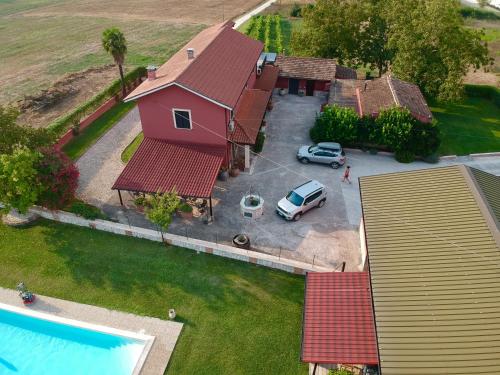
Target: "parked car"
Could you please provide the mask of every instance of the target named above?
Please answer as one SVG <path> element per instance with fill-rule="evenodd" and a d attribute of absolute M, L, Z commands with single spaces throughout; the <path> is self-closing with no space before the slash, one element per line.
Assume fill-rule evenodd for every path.
<path fill-rule="evenodd" d="M 278 202 L 276 210 L 278 214 L 288 220 L 293 220 L 298 221 L 304 213 L 315 207 L 322 207 L 326 201 L 326 190 L 324 185 L 315 180 L 311 180 L 293 189 L 283 198 Z"/>
<path fill-rule="evenodd" d="M 312 162 L 326 164 L 330 165 L 332 168 L 336 169 L 343 165 L 346 161 L 345 154 L 340 144 L 335 142 L 321 142 L 316 145 L 308 146 L 301 146 L 297 153 L 297 159 L 301 162 L 305 164 Z"/>

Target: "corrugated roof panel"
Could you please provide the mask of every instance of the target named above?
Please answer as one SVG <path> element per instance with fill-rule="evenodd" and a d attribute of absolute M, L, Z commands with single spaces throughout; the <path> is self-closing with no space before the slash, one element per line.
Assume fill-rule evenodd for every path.
<path fill-rule="evenodd" d="M 382 375 L 406 375 L 500 373 L 500 249 L 495 239 L 500 235 L 489 223 L 490 218 L 481 207 L 482 199 L 474 190 L 469 175 L 463 166 L 447 167 L 366 177 L 361 178 L 360 182 L 376 324 Z"/>

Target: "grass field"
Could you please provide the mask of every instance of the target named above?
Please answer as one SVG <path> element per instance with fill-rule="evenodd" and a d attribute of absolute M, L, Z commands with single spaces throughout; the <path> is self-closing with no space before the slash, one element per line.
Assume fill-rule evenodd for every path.
<path fill-rule="evenodd" d="M 194 35 L 206 26 L 241 14 L 259 4 L 259 0 L 234 0 L 230 2 L 219 0 L 190 0 L 179 2 L 172 0 L 151 0 L 147 2 L 138 2 L 130 0 L 4 0 L 0 2 L 0 104 L 14 103 L 25 95 L 37 94 L 67 73 L 75 72 L 112 63 L 112 58 L 102 50 L 100 39 L 103 30 L 108 27 L 116 26 L 124 32 L 128 42 L 128 53 L 126 59 L 126 69 L 139 65 L 160 64 L 165 61 Z M 108 76 L 102 78 L 110 82 L 117 77 Z"/>
<path fill-rule="evenodd" d="M 466 155 L 472 153 L 495 152 L 500 151 L 500 109 L 488 100 L 480 98 L 467 98 L 463 103 L 451 104 L 431 104 L 430 106 L 434 117 L 438 122 L 442 135 L 442 143 L 440 149 L 440 155 Z"/>
<path fill-rule="evenodd" d="M 101 137 L 110 129 L 134 107 L 136 103 L 134 102 L 128 102 L 126 103 L 120 102 L 96 120 L 85 129 L 76 137 L 71 140 L 68 144 L 63 147 L 63 151 L 73 160 L 77 159 L 81 156 Z"/>
<path fill-rule="evenodd" d="M 303 277 L 214 256 L 174 247 L 166 248 L 158 243 L 41 220 L 28 228 L 16 229 L 0 225 L 0 286 L 13 289 L 21 279 L 36 293 L 132 313 L 166 319 L 168 309 L 174 307 L 184 327 L 170 362 L 167 374 L 180 375 L 206 374 L 231 375 L 237 374 L 254 375 L 268 374 L 307 375 L 307 368 L 299 362 L 304 284 Z"/>

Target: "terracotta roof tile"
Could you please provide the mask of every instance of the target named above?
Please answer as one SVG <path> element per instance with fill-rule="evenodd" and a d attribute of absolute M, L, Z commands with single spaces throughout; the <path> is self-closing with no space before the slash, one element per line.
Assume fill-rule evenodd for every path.
<path fill-rule="evenodd" d="M 378 356 L 371 297 L 369 276 L 367 272 L 329 272 L 327 273 L 308 273 L 306 283 L 303 330 L 302 352 L 301 361 L 312 363 L 355 364 L 378 364 Z"/>
<path fill-rule="evenodd" d="M 263 119 L 265 115 L 268 103 L 272 93 L 272 91 L 268 91 L 253 89 L 246 89 L 243 94 L 241 101 L 235 114 L 235 129 L 231 136 L 231 140 L 237 143 L 254 145 Z"/>
<path fill-rule="evenodd" d="M 279 55 L 276 60 L 276 64 L 280 69 L 280 76 L 284 77 L 317 80 L 331 81 L 337 78 L 345 79 L 357 77 L 355 70 L 337 65 L 336 61 L 331 59 L 287 56 Z"/>
<path fill-rule="evenodd" d="M 279 68 L 275 66 L 265 65 L 263 68 L 261 75 L 257 77 L 254 87 L 254 89 L 259 89 L 269 91 L 273 90 L 276 84 L 278 78 L 279 72 Z"/>
<path fill-rule="evenodd" d="M 225 152 L 224 148 L 217 148 L 199 145 L 175 144 L 160 140 L 145 138 L 112 187 L 114 189 L 151 193 L 171 191 L 174 186 L 179 195 L 195 197 L 209 197 L 223 160 Z"/>
<path fill-rule="evenodd" d="M 202 31 L 175 54 L 163 65 L 156 71 L 156 80 L 146 80 L 129 95 L 125 100 L 132 100 L 175 83 L 194 91 L 199 94 L 207 97 L 225 106 L 233 109 L 258 59 L 263 48 L 263 44 L 250 38 L 243 34 L 233 29 L 231 23 L 224 23 L 212 26 Z M 196 56 L 192 59 L 188 59 L 186 48 L 193 48 Z"/>

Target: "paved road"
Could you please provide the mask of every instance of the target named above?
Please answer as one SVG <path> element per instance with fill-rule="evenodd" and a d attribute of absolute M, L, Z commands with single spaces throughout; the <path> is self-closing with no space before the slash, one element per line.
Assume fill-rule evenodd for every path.
<path fill-rule="evenodd" d="M 122 119 L 87 151 L 77 162 L 80 173 L 79 186 L 77 192 L 78 197 L 94 205 L 102 207 L 108 204 L 117 204 L 116 192 L 110 189 L 123 169 L 124 165 L 121 160 L 121 153 L 141 131 L 141 126 L 138 109 L 135 107 Z"/>

